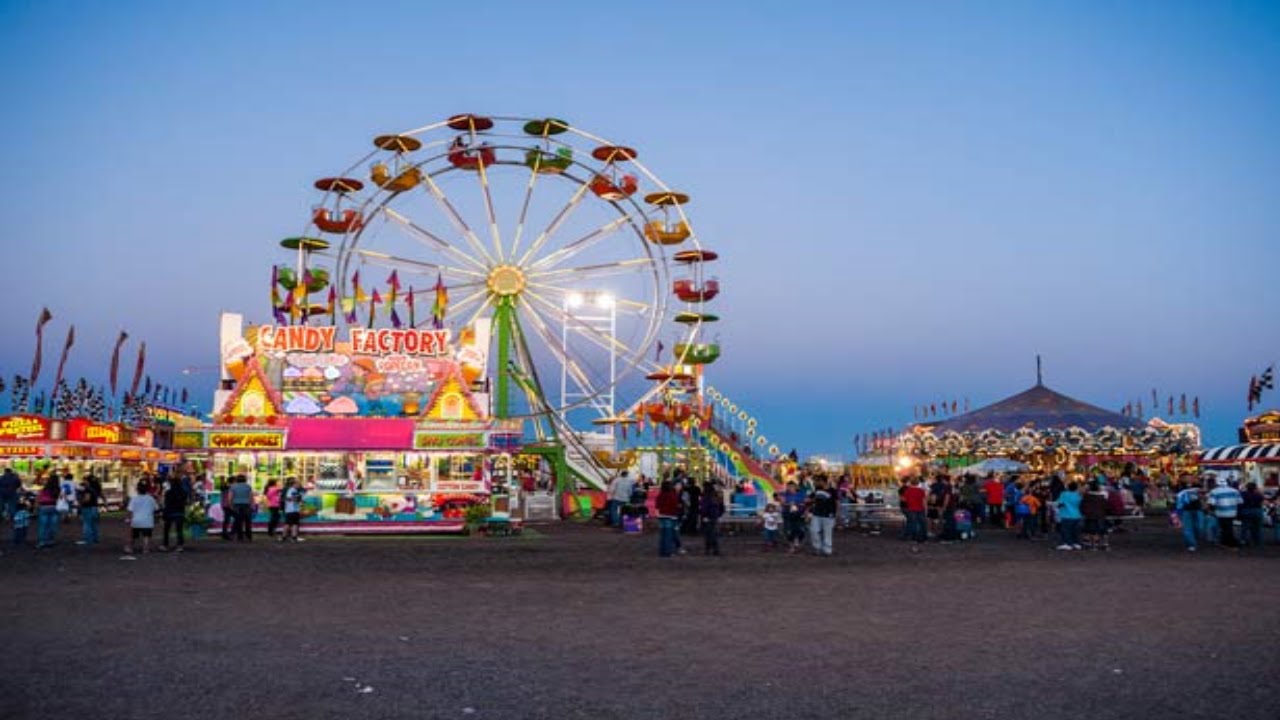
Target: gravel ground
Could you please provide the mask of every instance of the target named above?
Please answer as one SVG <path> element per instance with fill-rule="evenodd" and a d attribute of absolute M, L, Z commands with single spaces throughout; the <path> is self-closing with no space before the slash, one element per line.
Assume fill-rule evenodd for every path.
<path fill-rule="evenodd" d="M 117 560 L 124 530 L 117 520 L 103 526 L 110 545 L 86 550 L 65 541 L 53 550 L 7 549 L 0 561 L 0 617 L 6 651 L 0 655 L 0 717 L 13 718 L 685 718 L 1158 718 L 1280 718 L 1280 550 L 1182 552 L 1178 538 L 1153 519 L 1141 532 L 1117 536 L 1111 553 L 1061 553 L 993 531 L 968 544 L 928 547 L 917 556 L 895 538 L 837 534 L 833 559 L 762 553 L 754 536 L 725 539 L 725 557 L 656 558 L 656 539 L 569 525 L 545 526 L 519 539 L 320 538 L 296 545 L 199 540 L 184 554 L 153 554 L 130 563 Z"/>

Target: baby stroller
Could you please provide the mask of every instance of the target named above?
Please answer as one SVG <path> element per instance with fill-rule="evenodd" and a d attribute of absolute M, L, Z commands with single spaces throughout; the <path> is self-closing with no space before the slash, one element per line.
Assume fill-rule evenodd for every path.
<path fill-rule="evenodd" d="M 955 513 L 955 519 L 956 533 L 961 540 L 966 540 L 974 538 L 976 534 L 973 523 L 972 514 L 966 510 L 957 510 Z"/>

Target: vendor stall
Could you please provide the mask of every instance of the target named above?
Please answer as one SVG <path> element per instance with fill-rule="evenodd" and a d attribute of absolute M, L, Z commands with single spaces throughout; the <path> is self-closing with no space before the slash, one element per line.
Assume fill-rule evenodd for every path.
<path fill-rule="evenodd" d="M 16 414 L 0 417 L 0 468 L 12 468 L 32 488 L 49 473 L 70 474 L 78 480 L 92 475 L 102 482 L 107 504 L 119 504 L 127 495 L 127 488 L 143 475 L 157 472 L 161 467 L 179 462 L 179 453 L 155 448 L 151 429 L 112 423 L 103 423 L 84 418 L 56 419 L 34 414 Z"/>
<path fill-rule="evenodd" d="M 1204 450 L 1199 459 L 1201 467 L 1208 471 L 1233 473 L 1242 483 L 1254 482 L 1269 492 L 1275 492 L 1280 486 L 1280 410 L 1271 410 L 1245 420 L 1240 430 L 1240 444 L 1215 447 Z"/>
<path fill-rule="evenodd" d="M 202 458 L 215 489 L 227 478 L 243 473 L 260 494 L 268 482 L 296 478 L 305 489 L 303 532 L 360 533 L 445 532 L 460 531 L 467 506 L 492 502 L 500 512 L 514 483 L 512 454 L 521 448 L 521 421 L 490 418 L 482 398 L 473 393 L 457 362 L 446 356 L 448 331 L 432 331 L 433 343 L 418 345 L 419 351 L 378 353 L 371 344 L 356 353 L 349 342 L 335 342 L 331 331 L 315 342 L 296 332 L 297 344 L 280 328 L 250 328 L 241 341 L 224 342 L 224 359 L 232 384 L 215 408 L 214 422 L 201 429 L 175 431 L 175 444 Z M 265 502 L 256 521 L 266 523 Z"/>

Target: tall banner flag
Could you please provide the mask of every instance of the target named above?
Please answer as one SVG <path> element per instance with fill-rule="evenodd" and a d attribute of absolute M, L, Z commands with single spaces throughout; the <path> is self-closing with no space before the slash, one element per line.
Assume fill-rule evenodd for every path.
<path fill-rule="evenodd" d="M 412 329 L 416 328 L 415 305 L 415 299 L 414 290 L 411 285 L 406 296 L 405 303 L 408 309 L 409 321 L 409 327 Z"/>
<path fill-rule="evenodd" d="M 378 290 L 375 288 L 372 294 L 369 298 L 368 328 L 372 329 L 376 313 L 376 306 L 382 302 L 382 299 Z"/>
<path fill-rule="evenodd" d="M 65 366 L 69 353 L 75 339 L 74 324 L 69 329 L 56 372 L 54 383 L 54 392 L 56 393 L 58 386 L 62 379 Z"/>
<path fill-rule="evenodd" d="M 400 287 L 400 283 L 397 270 L 393 270 L 386 280 L 389 287 L 389 291 L 387 303 L 389 310 L 389 314 L 394 316 L 395 312 L 395 306 L 397 297 Z"/>
<path fill-rule="evenodd" d="M 118 377 L 120 354 L 123 344 L 128 340 L 128 333 L 122 330 L 119 334 L 113 350 L 109 373 L 109 382 L 112 398 L 116 397 L 117 389 Z"/>
<path fill-rule="evenodd" d="M 1187 397 L 1185 393 L 1182 393 L 1180 397 L 1180 401 L 1179 405 L 1180 413 L 1185 416 L 1188 410 Z"/>
<path fill-rule="evenodd" d="M 48 308 L 44 307 L 39 315 L 36 328 L 36 345 L 31 372 L 27 380 L 30 386 L 34 386 L 37 381 L 42 362 L 42 343 L 44 326 L 54 318 Z"/>
<path fill-rule="evenodd" d="M 337 304 L 336 287 L 330 284 L 327 300 L 327 307 L 326 311 L 332 325 L 337 325 L 337 315 L 336 310 Z"/>
<path fill-rule="evenodd" d="M 1193 400 L 1193 411 L 1194 417 L 1198 419 L 1200 416 L 1200 405 L 1198 395 Z"/>
<path fill-rule="evenodd" d="M 271 272 L 271 283 L 270 300 L 273 310 L 279 308 L 282 303 L 279 293 L 279 267 L 273 264 Z"/>
<path fill-rule="evenodd" d="M 1248 409 L 1251 413 L 1260 393 L 1257 376 L 1251 376 L 1248 387 L 1247 398 Z"/>
<path fill-rule="evenodd" d="M 435 297 L 432 310 L 434 329 L 443 329 L 449 299 L 447 289 L 443 283 L 441 274 L 438 273 L 437 280 L 435 287 Z"/>
<path fill-rule="evenodd" d="M 129 393 L 132 396 L 137 397 L 139 386 L 142 379 L 145 362 L 145 354 L 146 344 L 144 340 L 140 345 L 135 367 L 135 369 Z"/>

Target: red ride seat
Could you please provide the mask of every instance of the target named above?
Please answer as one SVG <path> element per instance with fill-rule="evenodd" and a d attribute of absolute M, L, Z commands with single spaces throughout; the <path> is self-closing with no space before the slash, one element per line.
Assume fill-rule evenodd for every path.
<path fill-rule="evenodd" d="M 456 167 L 466 170 L 477 170 L 482 167 L 486 167 L 494 164 L 496 159 L 495 151 L 487 145 L 482 145 L 477 149 L 469 149 L 459 143 L 454 142 L 447 156 L 448 161 Z"/>
<path fill-rule="evenodd" d="M 353 209 L 339 210 L 331 210 L 324 208 L 316 208 L 312 217 L 312 221 L 321 231 L 338 234 L 344 234 L 356 231 L 362 227 L 362 219 L 358 211 Z"/>
<path fill-rule="evenodd" d="M 615 183 L 609 178 L 603 175 L 598 175 L 590 182 L 590 189 L 598 196 L 605 200 L 614 201 L 625 199 L 636 192 L 638 188 L 638 179 L 632 175 L 626 175 L 622 177 L 620 183 Z"/>

